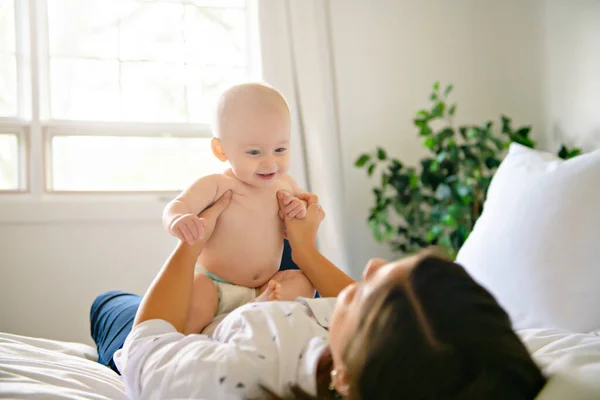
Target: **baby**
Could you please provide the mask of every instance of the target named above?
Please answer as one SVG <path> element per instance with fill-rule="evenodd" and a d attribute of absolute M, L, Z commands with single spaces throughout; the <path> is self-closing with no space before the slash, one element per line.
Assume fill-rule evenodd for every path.
<path fill-rule="evenodd" d="M 250 301 L 293 300 L 298 296 L 313 297 L 315 292 L 307 278 L 299 270 L 279 271 L 283 248 L 284 225 L 280 217 L 276 194 L 280 189 L 289 192 L 284 212 L 290 218 L 303 218 L 306 213 L 306 204 L 294 195 L 305 193 L 287 173 L 290 161 L 289 153 L 291 122 L 290 113 L 286 100 L 277 90 L 265 84 L 248 83 L 235 86 L 224 92 L 218 101 L 211 145 L 214 156 L 223 162 L 229 161 L 231 168 L 222 174 L 209 175 L 199 179 L 168 204 L 163 213 L 163 224 L 169 233 L 183 241 L 193 243 L 203 237 L 204 224 L 197 215 L 227 191 L 232 190 L 232 200 L 227 209 L 220 215 L 217 226 L 198 259 L 191 307 L 186 326 L 186 333 L 200 333 L 217 315 L 229 312 L 235 308 Z"/>

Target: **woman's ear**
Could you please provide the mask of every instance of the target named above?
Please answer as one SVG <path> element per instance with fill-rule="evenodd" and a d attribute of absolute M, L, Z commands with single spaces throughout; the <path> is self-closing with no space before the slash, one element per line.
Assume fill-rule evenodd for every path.
<path fill-rule="evenodd" d="M 345 397 L 347 397 L 349 393 L 349 389 L 348 376 L 345 368 L 340 368 L 336 370 L 335 374 L 332 374 L 333 385 L 334 385 L 337 392 Z"/>
<path fill-rule="evenodd" d="M 211 145 L 212 151 L 216 158 L 220 160 L 221 162 L 225 162 L 227 161 L 227 157 L 221 145 L 221 143 L 220 139 L 213 137 L 211 140 Z"/>

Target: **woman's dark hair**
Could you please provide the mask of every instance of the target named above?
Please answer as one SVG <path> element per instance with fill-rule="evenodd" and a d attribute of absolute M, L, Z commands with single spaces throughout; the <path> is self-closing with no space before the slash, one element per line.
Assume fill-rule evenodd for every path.
<path fill-rule="evenodd" d="M 475 282 L 460 265 L 425 252 L 418 258 L 406 282 L 392 281 L 370 296 L 363 305 L 358 329 L 345 351 L 344 358 L 350 383 L 348 399 L 355 400 L 379 399 L 464 400 L 527 400 L 534 399 L 545 384 L 546 380 L 522 343 L 513 331 L 509 317 L 489 292 Z M 297 393 L 294 398 L 307 398 Z M 324 398 L 334 398 L 327 394 Z"/>

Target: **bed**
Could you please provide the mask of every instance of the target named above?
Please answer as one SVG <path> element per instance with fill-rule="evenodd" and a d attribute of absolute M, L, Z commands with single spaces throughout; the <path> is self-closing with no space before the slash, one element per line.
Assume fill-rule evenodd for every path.
<path fill-rule="evenodd" d="M 119 376 L 111 370 L 95 362 L 97 352 L 92 347 L 82 344 L 27 337 L 4 333 L 0 333 L 0 398 L 23 399 L 77 399 L 112 400 L 127 399 L 125 389 Z M 600 332 L 585 334 L 572 334 L 564 331 L 545 329 L 519 331 L 520 336 L 546 373 L 559 376 L 568 376 L 582 386 L 571 390 L 587 393 L 587 397 L 578 397 L 570 391 L 568 399 L 589 399 L 600 398 Z M 551 392 L 542 397 L 549 399 L 562 397 L 553 397 Z M 597 397 L 590 394 L 596 391 Z"/>
<path fill-rule="evenodd" d="M 127 399 L 124 386 L 118 374 L 107 368 L 95 362 L 97 355 L 96 350 L 88 345 L 14 335 L 0 332 L 0 398 L 21 399 L 73 399 L 114 400 Z"/>

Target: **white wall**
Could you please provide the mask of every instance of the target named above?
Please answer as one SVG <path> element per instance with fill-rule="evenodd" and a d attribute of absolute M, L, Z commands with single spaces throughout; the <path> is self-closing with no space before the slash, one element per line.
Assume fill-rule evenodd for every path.
<path fill-rule="evenodd" d="M 40 218 L 36 223 L 23 218 L 9 218 L 13 221 L 0 223 L 0 268 L 2 272 L 0 283 L 0 331 L 65 340 L 91 343 L 89 331 L 89 309 L 95 296 L 105 290 L 123 290 L 143 294 L 173 246 L 173 240 L 164 233 L 160 220 L 162 203 L 156 202 L 155 206 L 158 217 L 153 219 L 128 218 L 120 213 L 114 213 L 122 222 L 109 217 L 110 213 L 104 213 L 103 218 L 64 218 L 55 214 Z M 73 216 L 78 214 L 74 209 Z"/>
<path fill-rule="evenodd" d="M 502 112 L 512 117 L 516 123 L 529 123 L 539 128 L 543 119 L 541 99 L 542 8 L 540 1 L 446 0 L 413 1 L 385 0 L 374 1 L 358 0 L 332 0 L 330 8 L 338 105 L 348 207 L 349 255 L 355 276 L 359 273 L 367 260 L 374 255 L 390 255 L 386 248 L 375 244 L 365 222 L 373 199 L 369 189 L 372 185 L 364 171 L 351 167 L 358 154 L 379 144 L 407 163 L 415 163 L 423 154 L 421 143 L 411 122 L 416 112 L 427 104 L 432 83 L 436 80 L 456 85 L 453 98 L 458 104 L 458 121 L 474 123 L 498 118 Z"/>
<path fill-rule="evenodd" d="M 580 146 L 588 150 L 600 147 L 600 0 L 563 1 L 559 0 L 545 0 L 544 23 L 545 45 L 543 63 L 545 124 L 547 128 L 547 141 L 549 146 L 556 147 L 563 141 L 572 145 Z"/>

